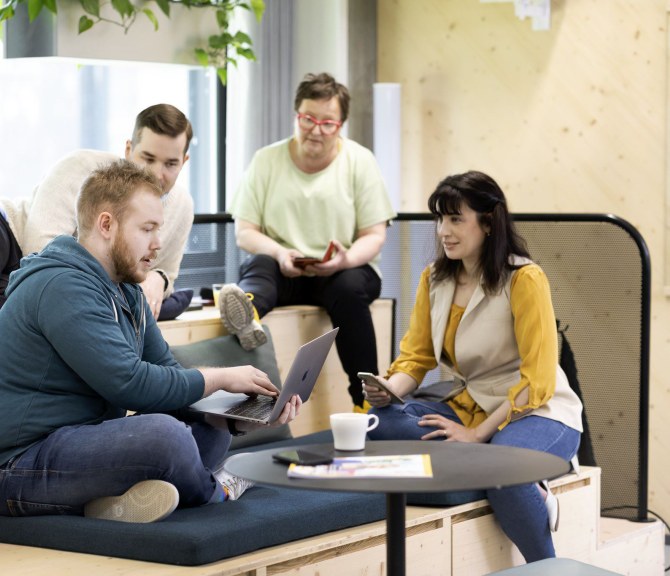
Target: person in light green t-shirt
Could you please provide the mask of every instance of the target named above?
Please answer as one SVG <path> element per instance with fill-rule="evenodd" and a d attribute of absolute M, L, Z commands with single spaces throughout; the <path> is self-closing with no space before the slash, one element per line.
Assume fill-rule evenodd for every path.
<path fill-rule="evenodd" d="M 311 304 L 324 307 L 339 330 L 336 343 L 341 362 L 349 380 L 349 391 L 356 409 L 366 409 L 358 371 L 377 372 L 376 340 L 369 305 L 381 292 L 381 280 L 378 263 L 389 221 L 395 217 L 378 165 L 371 151 L 341 135 L 341 129 L 348 116 L 350 98 L 347 88 L 326 73 L 317 75 L 308 74 L 298 87 L 295 100 L 295 131 L 292 137 L 263 148 L 256 153 L 236 193 L 231 209 L 236 221 L 236 237 L 238 246 L 252 254 L 241 266 L 239 285 L 226 285 L 221 294 L 222 320 L 230 332 L 237 333 L 244 348 L 252 348 L 264 341 L 260 329 L 249 327 L 278 305 Z M 305 257 L 321 260 L 331 244 L 334 248 L 329 259 L 322 263 L 304 264 L 299 259 Z"/>

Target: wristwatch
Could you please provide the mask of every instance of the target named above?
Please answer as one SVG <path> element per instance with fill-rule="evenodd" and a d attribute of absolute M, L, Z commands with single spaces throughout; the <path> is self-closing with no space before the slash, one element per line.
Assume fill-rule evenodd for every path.
<path fill-rule="evenodd" d="M 161 276 L 164 282 L 164 292 L 166 291 L 169 285 L 169 280 L 165 272 L 159 269 L 154 269 L 154 273 L 155 272 Z"/>

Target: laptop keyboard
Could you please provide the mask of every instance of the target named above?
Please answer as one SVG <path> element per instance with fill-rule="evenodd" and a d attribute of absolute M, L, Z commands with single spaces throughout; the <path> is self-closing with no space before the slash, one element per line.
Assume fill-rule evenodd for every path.
<path fill-rule="evenodd" d="M 228 410 L 225 414 L 240 416 L 260 420 L 264 420 L 268 418 L 274 408 L 275 400 L 259 398 L 251 398 Z"/>

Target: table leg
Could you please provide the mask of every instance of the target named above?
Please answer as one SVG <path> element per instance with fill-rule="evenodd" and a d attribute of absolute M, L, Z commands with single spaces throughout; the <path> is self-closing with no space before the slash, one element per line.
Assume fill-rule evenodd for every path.
<path fill-rule="evenodd" d="M 386 540 L 387 550 L 387 576 L 405 576 L 406 555 L 405 554 L 405 527 L 406 495 L 403 493 L 390 493 L 386 495 L 387 517 L 386 525 L 387 529 L 387 536 Z"/>

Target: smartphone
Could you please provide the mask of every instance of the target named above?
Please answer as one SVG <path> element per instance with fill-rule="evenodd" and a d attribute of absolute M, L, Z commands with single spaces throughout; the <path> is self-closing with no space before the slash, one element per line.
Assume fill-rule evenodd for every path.
<path fill-rule="evenodd" d="M 328 464 L 332 462 L 332 457 L 325 454 L 321 454 L 301 449 L 295 450 L 286 450 L 275 453 L 272 456 L 273 460 L 282 463 L 289 464 L 293 463 L 301 465 L 309 465 Z"/>
<path fill-rule="evenodd" d="M 293 260 L 293 264 L 296 266 L 301 267 L 308 265 L 319 263 L 324 263 L 328 261 L 332 258 L 335 251 L 335 244 L 331 241 L 328 246 L 326 251 L 324 255 L 321 259 L 310 257 L 298 257 Z"/>
<path fill-rule="evenodd" d="M 376 387 L 384 391 L 390 395 L 391 399 L 391 403 L 396 404 L 404 404 L 405 402 L 401 397 L 396 394 L 385 385 L 376 379 L 372 373 L 364 372 L 358 372 L 356 375 L 368 385 Z"/>

